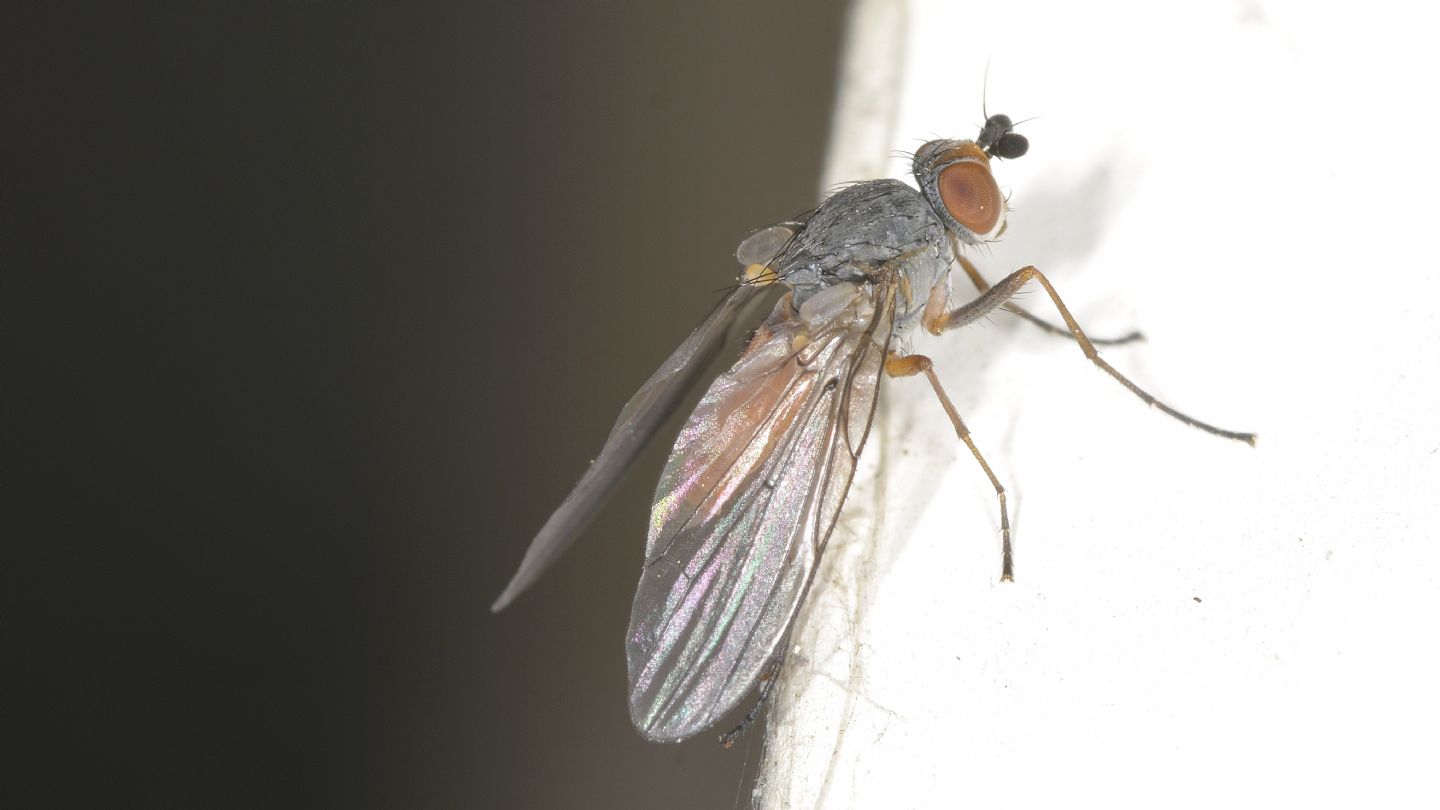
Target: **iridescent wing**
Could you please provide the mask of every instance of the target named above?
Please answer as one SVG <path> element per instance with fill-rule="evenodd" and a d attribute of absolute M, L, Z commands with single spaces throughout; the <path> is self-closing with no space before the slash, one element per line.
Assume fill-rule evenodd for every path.
<path fill-rule="evenodd" d="M 516 574 L 492 606 L 492 611 L 500 611 L 526 589 L 566 551 L 616 486 L 648 441 L 666 420 L 723 343 L 728 329 L 742 314 L 756 295 L 757 287 L 742 285 L 730 294 L 642 386 L 623 408 L 601 451 L 567 497 L 550 517 L 533 540 Z"/>
<path fill-rule="evenodd" d="M 871 420 L 893 318 L 890 293 L 844 284 L 817 293 L 796 312 L 784 297 L 734 367 L 715 380 L 682 431 L 657 488 L 644 568 L 633 607 L 627 645 L 632 720 L 642 735 L 656 742 L 687 738 L 716 723 L 746 696 L 788 632 L 843 501 Z M 835 294 L 844 286 L 856 293 L 848 304 Z"/>

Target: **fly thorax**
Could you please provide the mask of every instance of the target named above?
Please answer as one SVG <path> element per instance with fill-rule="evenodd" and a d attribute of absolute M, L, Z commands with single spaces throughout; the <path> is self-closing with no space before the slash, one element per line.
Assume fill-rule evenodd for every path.
<path fill-rule="evenodd" d="M 938 245 L 931 245 L 923 252 L 906 260 L 898 266 L 895 314 L 895 332 L 903 333 L 913 329 L 921 317 L 933 291 L 937 285 L 945 285 L 948 299 L 948 267 L 952 257 L 947 246 L 942 243 Z"/>

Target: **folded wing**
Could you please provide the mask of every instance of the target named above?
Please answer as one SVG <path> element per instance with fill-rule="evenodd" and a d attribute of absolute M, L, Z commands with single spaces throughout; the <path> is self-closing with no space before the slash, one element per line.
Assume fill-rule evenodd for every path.
<path fill-rule="evenodd" d="M 643 574 L 635 598 L 627 644 L 632 719 L 640 733 L 655 741 L 684 739 L 716 723 L 746 696 L 788 632 L 843 500 L 872 416 L 892 318 L 888 295 L 861 288 L 855 300 L 818 323 L 806 321 L 783 299 L 736 365 L 713 383 L 682 431 L 657 489 Z"/>
<path fill-rule="evenodd" d="M 728 329 L 758 292 L 755 286 L 742 285 L 729 295 L 701 325 L 670 356 L 625 405 L 599 454 L 567 497 L 550 517 L 533 540 L 516 574 L 492 606 L 492 612 L 503 609 L 528 587 L 566 551 L 616 486 L 648 441 L 671 414 L 700 373 L 722 345 Z"/>

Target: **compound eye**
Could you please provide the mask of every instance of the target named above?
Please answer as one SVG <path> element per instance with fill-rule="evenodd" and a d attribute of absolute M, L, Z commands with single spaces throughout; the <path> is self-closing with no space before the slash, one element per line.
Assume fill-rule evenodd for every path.
<path fill-rule="evenodd" d="M 952 217 L 962 226 L 981 236 L 988 234 L 996 227 L 1003 211 L 1004 199 L 987 165 L 977 161 L 968 160 L 953 164 L 942 171 L 937 180 L 937 189 L 942 202 Z"/>

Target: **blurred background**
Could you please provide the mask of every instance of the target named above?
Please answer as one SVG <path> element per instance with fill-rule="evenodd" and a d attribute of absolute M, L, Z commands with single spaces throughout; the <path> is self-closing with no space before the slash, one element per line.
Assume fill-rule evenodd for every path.
<path fill-rule="evenodd" d="M 357 3 L 72 8 L 54 5 L 5 13 L 7 142 L 3 296 L 7 311 L 3 584 L 7 736 L 22 749 L 0 790 L 12 806 L 731 807 L 760 754 L 755 739 L 723 752 L 709 736 L 674 747 L 642 743 L 627 720 L 623 642 L 653 484 L 667 447 L 658 441 L 570 556 L 505 614 L 488 611 L 535 532 L 600 446 L 619 407 L 717 299 L 736 271 L 732 250 L 745 233 L 814 205 L 827 136 L 844 10 L 841 3 L 545 3 L 407 7 Z"/>

